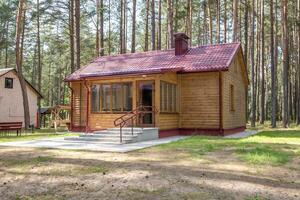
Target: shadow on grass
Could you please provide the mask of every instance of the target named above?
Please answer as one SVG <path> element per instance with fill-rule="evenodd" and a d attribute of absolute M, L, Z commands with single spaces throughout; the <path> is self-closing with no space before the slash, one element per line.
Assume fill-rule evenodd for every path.
<path fill-rule="evenodd" d="M 257 136 L 261 136 L 273 138 L 296 138 L 300 139 L 300 131 L 294 130 L 278 130 L 274 131 L 264 131 L 257 134 Z"/>

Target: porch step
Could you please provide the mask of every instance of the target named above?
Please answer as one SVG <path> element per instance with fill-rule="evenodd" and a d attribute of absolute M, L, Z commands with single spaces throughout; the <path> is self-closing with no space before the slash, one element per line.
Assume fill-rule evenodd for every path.
<path fill-rule="evenodd" d="M 120 135 L 120 130 L 106 130 L 102 131 L 96 131 L 92 134 L 87 134 L 90 135 L 98 135 L 109 134 L 113 134 Z M 122 131 L 122 135 L 130 135 L 134 134 L 135 135 L 142 134 L 142 131 L 133 131 L 133 134 L 131 131 L 123 130 Z"/>
<path fill-rule="evenodd" d="M 119 134 L 111 133 L 105 133 L 101 134 L 83 134 L 78 137 L 85 138 L 120 138 L 120 134 L 118 133 Z M 132 138 L 137 137 L 137 134 L 133 134 L 133 136 L 130 132 L 130 134 L 122 134 L 122 138 Z"/>
<path fill-rule="evenodd" d="M 99 131 L 95 131 L 94 133 L 82 134 L 80 136 L 76 137 L 65 137 L 64 139 L 69 141 L 84 142 L 90 142 L 101 143 L 106 144 L 104 143 L 120 144 L 120 129 L 118 128 L 108 128 L 110 129 Z M 131 143 L 135 142 L 142 141 L 157 139 L 158 137 L 158 129 L 156 128 L 143 128 L 135 127 L 132 129 L 131 127 L 124 127 L 122 130 L 122 143 Z M 132 132 L 133 129 L 133 133 Z"/>
<path fill-rule="evenodd" d="M 111 143 L 116 144 L 120 144 L 120 138 L 114 137 L 86 137 L 82 137 L 78 136 L 80 137 L 68 137 L 64 138 L 65 140 L 72 141 L 79 141 L 98 142 L 110 144 Z M 129 138 L 127 137 L 123 137 L 122 139 L 122 143 L 131 143 L 136 142 L 136 138 L 134 137 Z"/>

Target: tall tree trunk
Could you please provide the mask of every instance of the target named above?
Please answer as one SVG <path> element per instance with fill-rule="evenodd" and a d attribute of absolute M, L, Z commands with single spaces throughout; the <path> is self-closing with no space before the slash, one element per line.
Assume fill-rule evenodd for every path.
<path fill-rule="evenodd" d="M 220 41 L 220 0 L 216 0 L 217 8 L 217 17 L 216 21 L 217 19 L 217 24 L 216 28 L 217 28 L 216 32 L 217 38 L 217 42 L 219 45 Z"/>
<path fill-rule="evenodd" d="M 108 16 L 109 20 L 108 18 L 109 23 L 108 32 L 108 55 L 112 54 L 111 53 L 111 0 L 109 0 L 108 3 Z"/>
<path fill-rule="evenodd" d="M 135 46 L 136 46 L 135 42 L 136 36 L 136 0 L 133 0 L 132 15 L 132 33 L 131 48 L 131 52 L 134 53 L 135 51 Z"/>
<path fill-rule="evenodd" d="M 27 89 L 25 80 L 23 76 L 22 68 L 22 64 L 21 60 L 22 54 L 20 47 L 20 39 L 22 31 L 22 24 L 26 22 L 25 21 L 23 14 L 25 11 L 24 9 L 25 5 L 25 0 L 19 0 L 19 4 L 18 9 L 16 21 L 16 44 L 15 48 L 16 56 L 16 64 L 17 70 L 22 92 L 23 102 L 24 116 L 25 128 L 28 129 L 30 124 L 30 117 L 28 100 Z"/>
<path fill-rule="evenodd" d="M 69 32 L 70 48 L 70 62 L 71 72 L 72 74 L 75 70 L 75 65 L 74 58 L 75 60 L 74 47 L 74 0 L 69 0 Z"/>
<path fill-rule="evenodd" d="M 208 10 L 209 24 L 209 32 L 210 44 L 214 43 L 213 42 L 213 35 L 212 24 L 212 20 L 211 5 L 211 0 L 208 0 Z"/>
<path fill-rule="evenodd" d="M 261 8 L 261 26 L 260 30 L 261 36 L 261 49 L 260 47 L 261 53 L 260 59 L 261 63 L 260 62 L 261 70 L 261 85 L 260 83 L 261 88 L 261 92 L 260 107 L 260 113 L 261 111 L 260 120 L 260 124 L 264 124 L 265 118 L 265 76 L 264 59 L 264 0 L 261 0 L 261 5 L 260 10 Z"/>
<path fill-rule="evenodd" d="M 298 40 L 297 44 L 298 44 L 297 48 L 298 47 L 297 53 L 298 53 L 297 57 L 298 57 L 297 61 L 298 71 L 298 96 L 297 101 L 298 99 L 298 104 L 297 121 L 297 125 L 300 125 L 300 22 L 299 24 L 300 20 L 300 0 L 297 0 L 297 14 L 298 12 L 297 19 L 298 23 L 297 26 Z"/>
<path fill-rule="evenodd" d="M 227 0 L 224 0 L 224 23 L 223 21 L 224 25 L 224 43 L 228 42 L 227 41 Z"/>
<path fill-rule="evenodd" d="M 197 43 L 198 45 L 203 44 L 201 43 L 203 39 L 202 36 L 203 29 L 201 29 L 202 25 L 201 24 L 202 20 L 201 19 L 201 5 L 200 3 L 197 15 L 198 20 L 197 21 L 197 28 L 198 26 L 197 31 Z"/>
<path fill-rule="evenodd" d="M 42 71 L 41 54 L 40 34 L 40 4 L 39 0 L 37 0 L 37 47 L 38 65 L 38 87 L 37 87 L 39 92 L 41 92 L 41 87 Z M 38 119 L 38 126 L 40 129 L 41 123 L 41 98 L 38 98 Z"/>
<path fill-rule="evenodd" d="M 79 69 L 80 67 L 80 0 L 75 0 L 75 26 L 76 32 L 75 30 L 76 36 L 76 69 Z"/>
<path fill-rule="evenodd" d="M 248 75 L 249 72 L 248 65 L 248 33 L 248 20 L 249 22 L 248 15 L 249 4 L 248 0 L 245 0 L 244 2 L 245 6 L 244 17 L 244 59 L 246 67 L 246 71 Z M 246 106 L 246 118 L 248 122 L 249 116 L 249 110 L 248 106 Z M 249 93 L 247 89 L 246 96 L 246 105 L 250 105 L 249 104 L 249 99 L 248 97 Z"/>
<path fill-rule="evenodd" d="M 288 50 L 289 46 L 288 33 L 287 14 L 288 13 L 287 8 L 287 0 L 281 0 L 281 13 L 282 33 L 282 61 L 283 73 L 282 77 L 283 81 L 283 112 L 282 110 L 283 117 L 282 121 L 284 129 L 288 127 L 288 65 L 289 59 Z"/>
<path fill-rule="evenodd" d="M 149 0 L 146 0 L 146 9 L 145 24 L 145 36 L 144 47 L 144 51 L 148 51 L 148 35 L 149 29 L 148 31 L 149 27 L 148 29 L 149 14 Z"/>
<path fill-rule="evenodd" d="M 161 50 L 161 0 L 158 0 L 158 28 L 157 43 L 157 49 L 160 50 Z"/>
<path fill-rule="evenodd" d="M 36 57 L 37 53 L 37 45 L 38 47 L 37 43 L 34 47 L 34 51 L 32 61 L 32 65 L 31 69 L 32 68 L 31 79 L 31 83 L 36 89 L 37 85 L 37 82 L 36 84 L 37 78 L 36 80 L 37 74 L 36 70 L 37 71 L 38 70 L 36 66 L 37 66 L 36 58 L 37 56 Z"/>
<path fill-rule="evenodd" d="M 236 41 L 240 40 L 238 38 L 238 6 L 239 8 L 238 4 L 238 0 L 233 0 L 233 41 Z"/>
<path fill-rule="evenodd" d="M 156 42 L 155 37 L 156 33 L 155 22 L 155 0 L 152 0 L 151 7 L 151 34 L 152 50 L 156 50 Z"/>
<path fill-rule="evenodd" d="M 124 31 L 123 28 L 123 14 L 124 16 L 123 12 L 124 12 L 123 8 L 124 0 L 121 0 L 120 3 L 120 25 L 119 30 L 120 28 L 119 32 L 120 31 L 119 37 L 120 43 L 119 41 L 120 45 L 120 53 L 122 54 L 124 53 L 123 40 Z"/>
<path fill-rule="evenodd" d="M 100 0 L 100 55 L 103 56 L 104 56 L 104 9 L 103 0 Z"/>
<path fill-rule="evenodd" d="M 249 4 L 248 0 L 245 0 L 245 4 L 244 21 L 244 58 L 246 66 L 247 66 L 248 60 L 248 20 L 249 22 L 248 16 Z M 248 73 L 248 70 L 247 71 Z"/>
<path fill-rule="evenodd" d="M 251 64 L 251 85 L 252 83 L 251 92 L 252 97 L 251 112 L 252 115 L 251 120 L 251 127 L 255 127 L 256 119 L 256 93 L 255 74 L 255 35 L 255 0 L 252 0 L 252 12 L 251 37 L 251 53 L 250 51 L 251 60 L 250 58 Z"/>
<path fill-rule="evenodd" d="M 124 0 L 123 7 L 124 5 L 123 10 L 123 46 L 122 44 L 123 48 L 123 53 L 126 53 L 127 49 L 127 0 Z"/>
<path fill-rule="evenodd" d="M 9 21 L 7 21 L 6 24 L 6 29 L 5 44 L 5 68 L 8 68 L 8 44 L 9 36 L 8 38 L 9 28 Z"/>
<path fill-rule="evenodd" d="M 270 1 L 270 55 L 271 73 L 271 96 L 272 94 L 271 102 L 272 106 L 271 117 L 271 124 L 272 128 L 275 128 L 276 126 L 276 121 L 277 105 L 276 98 L 277 100 L 276 85 L 276 77 L 277 73 L 275 69 L 274 49 L 274 24 L 273 5 L 273 1 Z"/>
<path fill-rule="evenodd" d="M 174 48 L 173 31 L 173 9 L 172 0 L 167 0 L 167 4 L 168 16 L 168 46 L 169 44 L 168 48 Z"/>
<path fill-rule="evenodd" d="M 278 34 L 278 22 L 277 18 L 278 14 L 278 10 L 277 6 L 278 4 L 278 0 L 275 0 L 275 28 L 274 45 L 274 64 L 275 78 L 275 83 L 278 83 L 277 71 L 278 67 Z M 275 117 L 276 115 L 276 122 L 278 119 L 279 114 L 278 97 L 278 84 L 275 84 L 275 91 L 276 97 L 275 102 L 276 100 L 276 108 L 277 106 Z"/>
<path fill-rule="evenodd" d="M 100 43 L 99 41 L 100 39 L 100 32 L 99 28 L 100 18 L 100 1 L 98 0 L 96 0 L 96 56 L 97 58 L 100 54 L 100 45 L 99 47 Z"/>
<path fill-rule="evenodd" d="M 172 15 L 174 18 L 173 17 L 174 23 L 173 32 L 177 33 L 178 31 L 179 26 L 178 21 L 179 23 L 179 17 L 178 12 L 179 14 L 179 10 L 178 1 L 180 0 L 175 0 L 175 8 L 174 9 L 173 3 L 174 1 L 172 0 L 171 0 L 172 10 L 173 13 L 173 8 L 175 11 L 175 15 L 176 16 Z"/>
<path fill-rule="evenodd" d="M 208 42 L 208 36 L 207 25 L 208 27 L 207 20 L 207 3 L 205 0 L 202 5 L 203 7 L 203 21 L 204 27 L 203 25 L 204 33 L 204 38 L 203 36 L 204 40 L 204 44 L 207 44 Z"/>
<path fill-rule="evenodd" d="M 187 0 L 187 9 L 186 24 L 186 32 L 187 34 L 190 38 L 189 42 L 191 47 L 192 42 L 192 0 Z"/>
<path fill-rule="evenodd" d="M 26 14 L 26 9 L 24 9 L 23 16 L 22 31 L 21 41 L 20 54 L 21 55 L 20 60 L 21 66 L 23 66 L 23 58 L 24 42 L 25 36 L 26 22 L 26 18 L 25 20 Z M 25 4 L 24 5 L 25 7 Z"/>

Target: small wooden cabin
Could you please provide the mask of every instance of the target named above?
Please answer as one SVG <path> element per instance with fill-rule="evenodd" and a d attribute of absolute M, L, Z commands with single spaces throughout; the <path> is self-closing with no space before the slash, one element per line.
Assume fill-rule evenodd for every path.
<path fill-rule="evenodd" d="M 0 70 L 0 123 L 15 122 L 22 122 L 23 127 L 25 125 L 24 120 L 24 115 L 23 100 L 21 86 L 16 70 L 12 68 L 5 68 Z M 38 118 L 38 99 L 43 97 L 42 96 L 39 91 L 32 86 L 29 82 L 25 80 L 26 84 L 28 99 L 29 105 L 30 121 L 30 125 L 37 126 Z"/>
<path fill-rule="evenodd" d="M 143 114 L 137 116 L 134 126 L 143 127 L 155 126 L 159 128 L 159 137 L 165 137 L 175 135 L 203 134 L 223 136 L 244 130 L 246 125 L 246 98 L 248 79 L 246 68 L 240 43 L 233 43 L 201 46 L 188 48 L 188 37 L 183 33 L 176 33 L 175 38 L 175 49 L 105 56 L 94 59 L 91 63 L 81 68 L 66 78 L 72 92 L 71 106 L 72 110 L 71 117 L 71 130 L 84 131 L 90 132 L 114 127 L 114 121 L 119 117 L 143 108 Z"/>

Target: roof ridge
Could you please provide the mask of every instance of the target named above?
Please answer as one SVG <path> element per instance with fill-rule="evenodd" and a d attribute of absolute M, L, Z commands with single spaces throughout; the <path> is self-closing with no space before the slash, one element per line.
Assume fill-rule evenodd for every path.
<path fill-rule="evenodd" d="M 112 57 L 113 58 L 121 56 L 126 56 L 131 55 L 129 56 L 140 55 L 138 54 L 144 55 L 151 54 L 157 52 L 157 53 L 162 52 L 174 51 L 175 49 L 176 48 L 172 48 L 170 49 L 154 50 L 137 52 L 131 53 L 131 52 L 120 54 L 121 53 L 117 54 L 109 55 L 99 56 L 93 59 L 90 63 L 97 62 L 98 62 L 97 59 Z M 239 44 L 240 46 L 240 42 L 229 42 L 231 43 L 226 43 L 208 44 L 202 45 L 189 47 L 189 50 L 192 49 L 203 47 L 220 46 L 236 44 Z"/>
<path fill-rule="evenodd" d="M 229 43 L 222 43 L 212 44 L 208 44 L 196 46 L 190 47 L 191 48 L 207 47 L 208 45 L 208 47 L 215 46 L 222 46 L 236 44 L 240 45 L 242 43 L 238 42 L 231 42 Z"/>
<path fill-rule="evenodd" d="M 9 71 L 14 69 L 16 68 L 11 68 L 13 67 L 9 68 L 0 68 L 0 71 Z"/>
<path fill-rule="evenodd" d="M 162 52 L 166 52 L 174 50 L 174 48 L 170 49 L 165 49 L 157 50 L 143 51 L 131 53 L 131 52 L 120 54 L 122 53 L 108 55 L 100 56 L 97 57 L 93 59 L 90 63 L 96 62 L 97 59 L 105 58 L 110 57 L 116 57 L 121 56 L 132 55 L 145 54 L 145 55 L 157 52 L 157 53 Z"/>

